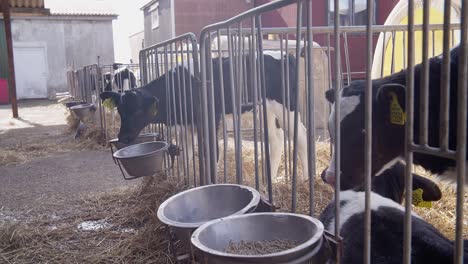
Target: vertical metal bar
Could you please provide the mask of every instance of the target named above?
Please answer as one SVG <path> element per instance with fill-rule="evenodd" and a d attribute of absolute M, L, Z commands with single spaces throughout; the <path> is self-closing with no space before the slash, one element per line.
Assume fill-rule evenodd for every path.
<path fill-rule="evenodd" d="M 293 156 L 293 163 L 292 186 L 292 204 L 291 211 L 296 213 L 297 193 L 297 170 L 298 148 L 298 122 L 299 117 L 298 113 L 300 96 L 299 98 L 300 74 L 299 68 L 300 48 L 301 25 L 302 21 L 302 2 L 297 2 L 297 10 L 296 47 L 296 74 L 294 108 L 294 119 Z"/>
<path fill-rule="evenodd" d="M 395 71 L 395 48 L 396 36 L 396 32 L 394 31 L 392 31 L 392 36 L 391 34 L 392 42 L 392 50 L 391 69 L 391 73 L 392 75 Z"/>
<path fill-rule="evenodd" d="M 347 77 L 347 84 L 348 86 L 351 82 L 351 72 L 349 56 L 349 49 L 348 40 L 348 36 L 346 32 L 343 33 L 344 41 L 345 61 L 346 65 Z"/>
<path fill-rule="evenodd" d="M 429 35 L 429 20 L 430 4 L 428 1 L 424 1 L 423 8 L 423 37 L 422 50 L 423 68 L 421 74 L 421 78 L 422 80 L 420 90 L 420 102 L 421 102 L 419 106 L 420 118 L 419 144 L 423 146 L 428 146 L 428 137 L 429 99 Z"/>
<path fill-rule="evenodd" d="M 218 58 L 218 60 L 219 66 L 218 64 L 219 79 L 220 87 L 219 87 L 221 94 L 221 98 L 218 98 L 221 102 L 222 117 L 223 133 L 223 160 L 224 164 L 223 168 L 224 183 L 228 182 L 227 181 L 227 152 L 228 144 L 227 127 L 225 115 L 226 115 L 225 106 L 224 82 L 223 73 L 223 64 L 221 48 L 221 38 L 220 31 L 218 28 L 217 33 Z"/>
<path fill-rule="evenodd" d="M 178 133 L 177 128 L 178 113 L 177 112 L 176 98 L 175 83 L 174 74 L 176 74 L 177 70 L 177 66 L 175 65 L 177 62 L 177 54 L 175 54 L 176 58 L 176 63 L 174 63 L 174 52 L 173 45 L 176 49 L 176 53 L 178 48 L 174 46 L 176 45 L 171 43 L 170 46 L 170 61 L 171 69 L 169 75 L 170 73 L 170 87 L 168 87 L 170 90 L 169 94 L 170 94 L 172 100 L 171 100 L 173 111 L 174 119 L 174 123 L 172 123 L 172 116 L 170 116 L 170 122 L 172 127 L 175 127 L 175 133 L 174 137 L 175 141 L 175 145 L 179 145 Z M 177 160 L 177 165 L 176 169 L 177 173 L 177 178 L 180 182 L 180 163 L 178 157 Z"/>
<path fill-rule="evenodd" d="M 334 14 L 334 22 L 335 60 L 335 101 L 334 105 L 335 109 L 335 141 L 334 150 L 335 168 L 336 176 L 335 185 L 339 189 L 341 185 L 340 153 L 341 149 L 341 141 L 340 106 L 340 99 L 341 77 L 341 68 L 340 35 L 340 21 L 339 12 L 335 12 L 339 9 L 340 0 L 334 0 L 335 11 Z M 340 224 L 340 192 L 335 190 L 335 237 L 338 238 L 340 237 L 339 222 Z M 336 257 L 337 264 L 341 262 L 340 250 L 337 250 Z"/>
<path fill-rule="evenodd" d="M 257 120 L 258 94 L 257 71 L 257 65 L 256 61 L 258 56 L 264 56 L 261 54 L 257 55 L 256 51 L 255 32 L 255 17 L 252 17 L 251 22 L 251 27 L 250 31 L 251 39 L 250 46 L 251 76 L 251 84 L 250 86 L 253 91 L 253 116 L 254 138 L 254 153 L 255 175 L 255 187 L 258 191 L 260 187 L 259 184 L 259 180 L 258 155 L 258 135 L 257 131 L 258 127 Z"/>
<path fill-rule="evenodd" d="M 314 191 L 314 177 L 316 173 L 315 160 L 316 160 L 315 129 L 315 116 L 314 112 L 315 106 L 314 98 L 315 92 L 314 67 L 313 64 L 314 60 L 313 43 L 313 34 L 311 30 L 312 24 L 312 9 L 311 2 L 307 0 L 306 5 L 306 11 L 307 41 L 307 74 L 306 79 L 309 78 L 307 89 L 308 93 L 307 104 L 308 107 L 307 112 L 308 117 L 307 140 L 308 160 L 307 160 L 309 171 L 308 179 L 309 181 L 309 215 L 313 217 L 315 212 Z"/>
<path fill-rule="evenodd" d="M 242 145 L 241 122 L 241 115 L 242 111 L 241 110 L 242 106 L 241 103 L 243 84 L 243 68 L 242 66 L 244 59 L 242 47 L 243 40 L 242 27 L 242 22 L 238 22 L 238 48 L 237 73 L 238 71 L 237 78 L 237 84 L 238 84 L 236 92 L 237 92 L 236 100 L 237 108 L 237 124 L 238 135 L 236 143 L 239 146 L 237 152 L 235 153 L 237 162 L 236 165 L 236 179 L 238 184 L 243 184 L 242 165 Z"/>
<path fill-rule="evenodd" d="M 450 81 L 450 35 L 452 32 L 450 31 L 451 15 L 451 0 L 445 0 L 444 5 L 444 10 L 443 51 L 443 63 L 441 77 L 441 85 L 440 106 L 440 148 L 444 151 L 448 150 L 448 146 L 449 118 L 449 103 Z M 452 33 L 452 39 L 454 36 Z"/>
<path fill-rule="evenodd" d="M 267 183 L 267 187 L 269 199 L 269 203 L 273 203 L 273 196 L 271 174 L 270 149 L 269 142 L 269 136 L 267 112 L 266 101 L 266 91 L 265 76 L 265 72 L 263 52 L 262 30 L 261 15 L 255 17 L 256 21 L 257 33 L 257 39 L 259 51 L 260 61 L 260 72 L 262 95 L 263 112 L 265 140 L 265 156 Z"/>
<path fill-rule="evenodd" d="M 288 154 L 284 157 L 288 159 L 289 169 L 289 176 L 292 177 L 292 167 L 291 150 L 291 139 L 289 135 L 291 130 L 291 126 L 290 113 L 291 105 L 290 84 L 290 77 L 289 56 L 289 34 L 286 34 L 286 40 L 285 47 L 287 63 L 286 64 L 286 102 L 288 114 L 287 115 L 287 126 L 288 148 L 285 152 Z"/>
<path fill-rule="evenodd" d="M 208 119 L 208 99 L 207 90 L 208 88 L 206 74 L 206 68 L 207 52 L 209 49 L 210 42 L 207 42 L 205 35 L 201 34 L 200 43 L 201 68 L 200 75 L 201 73 L 202 80 L 201 95 L 203 103 L 203 112 L 202 116 L 204 117 L 204 138 L 203 140 L 204 144 L 204 148 L 205 156 L 204 154 L 205 164 L 205 175 L 199 175 L 202 180 L 202 176 L 205 176 L 203 184 L 210 184 L 211 172 L 212 174 L 210 143 L 214 142 L 209 135 L 209 131 L 210 129 Z M 213 144 L 212 147 L 216 147 Z"/>
<path fill-rule="evenodd" d="M 208 49 L 206 54 L 207 56 L 208 69 L 207 73 L 210 74 L 210 83 L 208 92 L 209 100 L 209 111 L 208 115 L 210 126 L 210 133 L 211 143 L 210 141 L 211 149 L 211 159 L 218 161 L 218 151 L 216 147 L 218 143 L 217 137 L 217 133 L 215 115 L 215 99 L 214 94 L 213 71 L 213 63 L 211 51 L 211 33 L 207 36 L 208 44 L 206 47 Z M 211 171 L 212 169 L 210 181 L 212 183 L 216 183 L 217 173 L 217 162 L 212 164 Z"/>
<path fill-rule="evenodd" d="M 367 0 L 367 24 L 366 28 L 367 34 L 367 56 L 366 79 L 365 102 L 365 158 L 364 156 L 365 164 L 365 207 L 364 240 L 364 263 L 369 264 L 371 263 L 371 198 L 371 183 L 372 179 L 371 175 L 372 157 L 372 93 L 373 95 L 372 86 L 372 69 L 373 47 L 373 25 L 372 21 L 373 13 L 373 0 Z"/>
<path fill-rule="evenodd" d="M 284 36 L 285 35 L 281 34 L 280 41 L 280 45 L 281 67 L 281 79 L 282 101 L 284 105 L 286 101 L 286 93 L 285 89 L 287 85 L 286 84 L 286 69 L 285 64 L 288 64 L 289 60 L 288 58 L 288 54 L 283 54 L 283 44 Z M 289 151 L 287 143 L 288 136 L 287 121 L 287 116 L 286 111 L 288 111 L 288 117 L 289 115 L 289 109 L 285 107 L 283 107 L 283 137 L 284 159 L 285 177 L 286 181 L 289 177 L 288 162 Z M 286 62 L 285 60 L 286 57 Z"/>
<path fill-rule="evenodd" d="M 174 43 L 175 49 L 175 67 L 177 80 L 176 81 L 177 85 L 177 89 L 174 89 L 174 96 L 176 100 L 176 105 L 178 100 L 178 110 L 176 106 L 178 112 L 179 119 L 178 123 L 176 120 L 176 127 L 177 137 L 179 137 L 180 146 L 185 150 L 182 153 L 183 160 L 182 169 L 185 184 L 188 184 L 188 177 L 187 168 L 186 164 L 187 160 L 185 157 L 186 151 L 183 134 L 184 134 L 183 128 L 184 122 L 182 103 L 182 97 L 183 95 L 181 83 L 181 79 L 184 75 L 184 66 L 180 64 L 179 57 L 179 50 L 178 43 Z M 185 89 L 185 84 L 183 84 L 183 85 Z M 178 165 L 180 163 L 178 159 Z M 180 131 L 177 129 L 180 128 Z"/>
<path fill-rule="evenodd" d="M 191 103 L 190 104 L 190 117 L 189 117 L 191 121 L 190 123 L 191 143 L 192 156 L 193 176 L 194 185 L 196 188 L 197 184 L 197 173 L 196 169 L 195 148 L 195 134 L 194 136 L 195 131 L 194 126 L 196 125 L 194 117 L 194 104 L 197 103 L 197 108 L 199 108 L 198 102 L 194 101 L 193 93 L 193 89 L 192 74 L 191 76 L 192 70 L 193 70 L 193 76 L 196 76 L 197 73 L 194 70 L 190 64 L 195 63 L 193 57 L 192 58 L 190 57 L 189 42 L 189 38 L 187 38 L 186 41 L 186 51 L 187 57 L 188 71 L 190 76 L 189 81 L 189 99 Z M 200 143 L 199 141 L 198 147 L 200 147 Z M 196 120 L 199 121 L 201 120 Z"/>
<path fill-rule="evenodd" d="M 458 84 L 458 97 L 457 144 L 456 153 L 457 175 L 457 199 L 456 222 L 456 238 L 455 263 L 459 264 L 463 264 L 464 244 L 463 238 L 464 216 L 464 190 L 466 170 L 466 164 L 467 124 L 467 106 L 468 58 L 468 3 L 464 0 L 462 6 L 461 31 L 461 38 L 459 63 Z"/>
<path fill-rule="evenodd" d="M 241 135 L 238 135 L 238 131 L 237 126 L 238 125 L 237 118 L 241 118 L 236 115 L 237 111 L 236 102 L 235 81 L 234 68 L 234 62 L 233 62 L 235 55 L 233 49 L 236 47 L 233 47 L 232 35 L 230 27 L 227 28 L 228 38 L 228 43 L 229 65 L 230 87 L 231 97 L 232 115 L 233 119 L 234 141 L 237 142 L 237 138 Z M 241 146 L 238 146 L 235 142 L 234 146 L 234 150 L 236 154 Z M 235 158 L 236 163 L 240 161 L 237 160 L 237 154 Z M 236 165 L 236 169 L 237 171 L 237 167 Z"/>
<path fill-rule="evenodd" d="M 187 183 L 190 183 L 190 165 L 188 149 L 188 130 L 189 132 L 187 117 L 187 101 L 186 82 L 185 78 L 186 74 L 185 74 L 188 69 L 185 64 L 184 55 L 183 42 L 181 39 L 180 43 L 181 47 L 181 63 L 183 68 L 182 79 L 182 87 L 178 89 L 182 89 L 183 105 L 183 116 L 183 120 L 184 126 L 183 131 L 184 139 L 183 137 L 184 145 L 183 143 L 184 149 L 183 153 L 184 155 L 184 161 L 186 168 L 185 167 L 186 174 L 185 176 L 187 180 Z M 191 74 L 189 70 L 188 73 L 188 78 L 190 79 Z M 187 63 L 189 64 L 188 60 Z"/>
<path fill-rule="evenodd" d="M 412 229 L 411 225 L 412 195 L 412 172 L 413 154 L 410 147 L 413 142 L 413 125 L 414 102 L 413 103 L 414 95 L 414 72 L 415 74 L 414 65 L 415 61 L 414 36 L 414 2 L 409 0 L 408 5 L 408 64 L 406 82 L 407 91 L 406 94 L 406 114 L 407 116 L 405 146 L 406 163 L 405 184 L 406 187 L 405 192 L 405 210 L 404 233 L 404 257 L 403 262 L 406 264 L 411 264 L 411 239 Z"/>
<path fill-rule="evenodd" d="M 381 69 L 381 77 L 380 75 L 381 79 L 384 75 L 384 69 L 385 55 L 386 39 L 386 32 L 383 32 L 383 39 L 382 52 Z"/>

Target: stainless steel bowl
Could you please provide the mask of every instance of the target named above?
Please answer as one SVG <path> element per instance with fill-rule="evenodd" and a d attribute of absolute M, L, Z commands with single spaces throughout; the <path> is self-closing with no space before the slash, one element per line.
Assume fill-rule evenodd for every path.
<path fill-rule="evenodd" d="M 285 213 L 256 213 L 252 214 L 231 216 L 211 221 L 198 228 L 193 234 L 191 240 L 193 246 L 199 250 L 203 256 L 205 263 L 297 263 L 307 263 L 320 248 L 322 241 L 324 228 L 322 223 L 318 220 L 309 216 L 297 214 Z M 251 241 L 272 240 L 274 239 L 285 239 L 298 241 L 299 245 L 291 249 L 271 254 L 257 255 L 245 255 L 224 253 L 224 249 L 228 246 L 230 242 Z"/>
<path fill-rule="evenodd" d="M 134 177 L 151 176 L 158 172 L 162 172 L 163 168 L 164 156 L 169 146 L 168 142 L 160 141 L 141 143 L 129 146 L 116 151 L 113 155 L 114 158 L 123 165 L 128 174 Z"/>
<path fill-rule="evenodd" d="M 195 188 L 182 192 L 171 197 L 161 204 L 157 212 L 157 215 L 160 221 L 170 226 L 176 235 L 186 246 L 190 246 L 190 237 L 192 232 L 200 226 L 211 220 L 232 215 L 240 215 L 252 212 L 255 210 L 260 200 L 260 195 L 258 191 L 253 188 L 247 186 L 232 184 L 215 184 Z"/>
<path fill-rule="evenodd" d="M 142 134 L 138 136 L 135 140 L 129 143 L 123 143 L 118 141 L 118 138 L 113 139 L 109 141 L 109 145 L 110 144 L 118 150 L 119 150 L 125 147 L 141 143 L 147 142 L 158 141 L 162 139 L 158 133 L 149 133 L 147 134 Z"/>
<path fill-rule="evenodd" d="M 84 104 L 81 104 L 70 107 L 70 111 L 71 109 L 75 115 L 81 120 L 82 120 L 91 114 L 91 112 L 95 110 L 95 106 L 93 104 L 89 104 L 88 103 Z"/>
<path fill-rule="evenodd" d="M 85 104 L 85 102 L 81 101 L 68 101 L 70 102 L 66 102 L 64 103 L 67 108 L 70 108 L 77 105 Z"/>

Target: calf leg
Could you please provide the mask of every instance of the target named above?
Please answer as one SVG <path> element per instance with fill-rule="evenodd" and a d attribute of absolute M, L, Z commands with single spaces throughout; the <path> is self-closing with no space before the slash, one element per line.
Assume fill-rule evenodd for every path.
<path fill-rule="evenodd" d="M 267 105 L 267 112 L 269 139 L 269 145 L 271 176 L 272 179 L 276 179 L 277 177 L 278 170 L 283 152 L 283 145 L 284 137 L 283 132 L 278 123 L 279 121 L 273 111 Z"/>
<path fill-rule="evenodd" d="M 301 162 L 303 170 L 303 174 L 302 178 L 303 180 L 307 179 L 308 175 L 307 149 L 307 131 L 304 125 L 301 121 L 300 115 L 298 112 L 298 146 L 297 144 L 299 158 Z M 268 100 L 271 106 L 271 111 L 273 111 L 278 120 L 279 125 L 282 129 L 286 129 L 288 131 L 290 140 L 294 140 L 294 129 L 293 125 L 294 117 L 294 112 L 286 111 L 289 116 L 291 123 L 291 129 L 287 129 L 287 127 L 282 127 L 286 124 L 286 120 L 283 120 L 283 110 L 287 111 L 281 104 L 273 100 Z"/>

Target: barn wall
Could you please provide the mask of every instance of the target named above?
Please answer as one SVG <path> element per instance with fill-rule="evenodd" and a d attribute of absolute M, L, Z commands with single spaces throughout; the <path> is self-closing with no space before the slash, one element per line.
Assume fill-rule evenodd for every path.
<path fill-rule="evenodd" d="M 202 28 L 210 24 L 222 21 L 239 14 L 254 7 L 254 1 L 238 0 L 219 0 L 215 1 L 211 0 L 199 0 L 195 1 L 191 0 L 175 0 L 175 20 L 176 24 L 175 27 L 176 35 L 178 35 L 189 32 L 193 32 L 199 37 Z"/>
<path fill-rule="evenodd" d="M 145 48 L 150 46 L 169 39 L 175 36 L 173 33 L 172 4 L 174 0 L 159 0 L 159 27 L 155 29 L 152 29 L 151 18 L 150 11 L 149 13 L 150 6 L 145 7 L 143 11 L 144 15 L 144 34 Z"/>
<path fill-rule="evenodd" d="M 103 19 L 91 20 L 88 18 L 53 16 L 50 17 L 34 18 L 13 18 L 12 23 L 13 43 L 41 43 L 46 46 L 48 71 L 47 81 L 48 97 L 53 98 L 56 92 L 62 92 L 67 91 L 66 71 L 74 67 L 76 70 L 86 65 L 97 63 L 99 55 L 101 64 L 111 64 L 114 60 L 112 21 L 111 19 Z"/>

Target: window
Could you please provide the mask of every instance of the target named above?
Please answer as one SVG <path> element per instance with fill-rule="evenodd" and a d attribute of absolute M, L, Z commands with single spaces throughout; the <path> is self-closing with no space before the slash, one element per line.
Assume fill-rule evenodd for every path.
<path fill-rule="evenodd" d="M 344 26 L 361 25 L 367 25 L 367 0 L 339 0 L 340 6 L 340 12 L 339 10 L 340 18 L 340 25 Z M 329 0 L 329 17 L 328 22 L 329 20 L 329 25 L 334 25 L 334 0 Z M 376 1 L 374 1 L 374 10 L 373 14 L 374 14 L 372 23 L 375 24 L 375 19 Z"/>
<path fill-rule="evenodd" d="M 155 2 L 150 8 L 149 11 L 151 18 L 152 29 L 155 29 L 159 27 L 159 2 Z"/>

